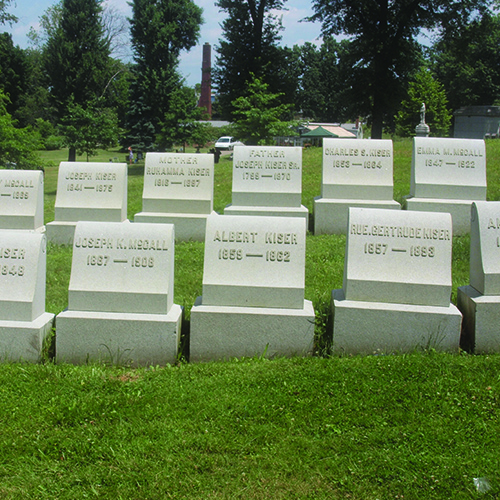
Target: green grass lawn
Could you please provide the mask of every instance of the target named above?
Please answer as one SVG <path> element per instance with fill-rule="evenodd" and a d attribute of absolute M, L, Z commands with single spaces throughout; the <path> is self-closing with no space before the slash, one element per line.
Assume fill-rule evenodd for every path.
<path fill-rule="evenodd" d="M 209 499 L 489 499 L 500 498 L 500 356 L 449 355 L 430 352 L 388 356 L 329 357 L 324 354 L 331 290 L 342 286 L 345 236 L 307 236 L 305 298 L 312 300 L 316 313 L 317 356 L 311 358 L 234 360 L 223 363 L 190 364 L 136 369 L 98 365 L 81 366 L 57 365 L 46 359 L 42 365 L 0 364 L 0 498 L 13 499 Z M 175 302 L 184 306 L 187 314 L 202 288 L 203 244 L 190 242 L 176 244 Z M 66 308 L 72 249 L 48 245 L 47 310 L 56 314 Z M 321 150 L 314 148 L 303 151 L 303 203 L 312 213 L 314 197 L 320 195 L 321 171 Z M 394 198 L 400 203 L 410 188 L 411 141 L 394 141 Z M 53 221 L 58 162 L 66 159 L 66 151 L 45 153 L 45 222 Z M 457 287 L 469 283 L 469 237 L 453 238 L 453 302 Z M 215 210 L 221 212 L 231 201 L 231 160 L 223 156 L 215 171 Z M 489 200 L 500 200 L 500 140 L 487 142 Z M 129 166 L 128 213 L 130 219 L 141 210 L 143 163 Z M 124 153 L 102 151 L 93 161 L 125 160 Z M 475 483 L 491 487 L 487 492 L 478 491 Z"/>

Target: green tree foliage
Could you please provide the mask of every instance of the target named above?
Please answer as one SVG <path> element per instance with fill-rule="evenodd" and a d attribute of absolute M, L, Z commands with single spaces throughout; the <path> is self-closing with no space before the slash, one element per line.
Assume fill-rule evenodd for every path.
<path fill-rule="evenodd" d="M 285 94 L 286 82 L 282 78 L 286 73 L 286 56 L 277 45 L 281 37 L 279 33 L 282 29 L 281 19 L 273 14 L 273 10 L 282 9 L 286 0 L 218 0 L 216 5 L 228 15 L 222 23 L 224 39 L 220 40 L 217 49 L 216 65 L 213 74 L 213 82 L 219 93 L 218 110 L 225 119 L 232 119 L 234 111 L 233 101 L 243 94 L 252 75 L 267 83 L 271 91 L 282 94 L 281 99 Z"/>
<path fill-rule="evenodd" d="M 87 104 L 101 96 L 111 75 L 109 56 L 109 44 L 105 37 L 101 17 L 102 9 L 99 0 L 63 0 L 61 18 L 59 27 L 47 41 L 45 55 L 45 67 L 50 81 L 50 94 L 55 106 L 59 120 L 65 121 L 65 117 L 69 112 L 70 105 L 76 105 L 85 108 Z M 77 144 L 72 144 L 70 148 L 70 160 L 74 160 Z"/>
<path fill-rule="evenodd" d="M 26 82 L 28 75 L 28 66 L 26 56 L 23 50 L 13 45 L 12 36 L 8 33 L 0 33 L 0 88 L 9 97 L 10 101 L 7 105 L 7 111 L 12 115 L 19 105 L 19 102 L 22 96 L 26 91 Z"/>
<path fill-rule="evenodd" d="M 8 98 L 0 89 L 0 166 L 4 167 L 13 166 L 18 169 L 38 169 L 42 167 L 42 163 L 39 157 L 34 153 L 38 148 L 38 136 L 28 128 L 16 128 L 16 123 L 7 111 Z"/>
<path fill-rule="evenodd" d="M 97 148 L 106 148 L 115 144 L 118 133 L 117 130 L 117 120 L 113 109 L 102 106 L 103 99 L 96 99 L 98 100 L 90 101 L 83 106 L 72 102 L 69 103 L 61 130 L 65 138 L 67 146 L 75 148 L 77 155 L 86 154 L 88 160 L 90 156 L 97 155 Z"/>
<path fill-rule="evenodd" d="M 272 93 L 269 89 L 269 85 L 256 76 L 251 75 L 252 79 L 247 85 L 245 95 L 237 98 L 233 103 L 236 119 L 234 124 L 237 137 L 245 139 L 248 145 L 266 145 L 274 143 L 273 137 L 283 135 L 292 135 L 292 128 L 295 123 L 288 121 L 283 121 L 283 116 L 287 115 L 291 106 L 286 104 L 280 104 L 280 94 Z"/>
<path fill-rule="evenodd" d="M 135 64 L 132 69 L 133 77 L 130 87 L 130 102 L 127 114 L 127 136 L 123 145 L 129 145 L 139 150 L 151 150 L 155 148 L 156 136 L 160 133 L 165 114 L 170 112 L 170 96 L 181 84 L 181 79 L 178 73 L 179 56 L 182 50 L 189 50 L 197 43 L 203 11 L 190 0 L 132 0 L 133 15 L 131 22 L 131 33 Z"/>
<path fill-rule="evenodd" d="M 104 35 L 101 15 L 102 11 L 100 0 L 63 0 L 59 26 L 47 40 L 45 54 L 45 68 L 49 78 L 50 92 L 56 111 L 58 119 L 68 127 L 73 121 L 71 107 L 76 106 L 86 110 L 88 103 L 94 101 L 101 96 L 111 75 L 109 55 L 109 44 Z M 74 160 L 80 142 L 70 141 L 69 146 L 69 161 Z"/>
<path fill-rule="evenodd" d="M 198 121 L 203 117 L 204 109 L 197 107 L 197 101 L 194 89 L 186 86 L 181 86 L 172 92 L 169 104 L 169 111 L 165 114 L 161 124 L 161 131 L 158 138 L 158 145 L 160 149 L 170 149 L 175 145 L 182 145 L 195 142 L 199 139 L 200 133 L 202 126 Z"/>
<path fill-rule="evenodd" d="M 421 65 L 419 53 L 420 47 L 416 40 L 423 29 L 442 29 L 450 33 L 455 33 L 468 23 L 473 15 L 490 4 L 492 0 L 470 0 L 466 2 L 462 0 L 359 0 L 355 2 L 348 0 L 313 0 L 314 15 L 310 19 L 322 22 L 323 35 L 335 35 L 344 34 L 351 37 L 352 54 L 356 56 L 353 66 L 354 77 L 363 83 L 364 91 L 357 96 L 366 109 L 365 115 L 371 116 L 372 137 L 377 138 L 381 137 L 384 124 L 390 123 L 398 107 L 407 83 L 415 69 Z"/>
<path fill-rule="evenodd" d="M 17 17 L 13 15 L 8 13 L 7 10 L 8 6 L 13 2 L 10 0 L 0 0 L 0 25 L 8 23 L 11 24 L 17 22 Z"/>
<path fill-rule="evenodd" d="M 488 13 L 473 22 L 463 30 L 451 36 L 442 36 L 434 46 L 432 52 L 433 70 L 438 79 L 444 84 L 451 109 L 455 110 L 463 106 L 474 105 L 490 105 L 500 103 L 500 16 Z"/>
<path fill-rule="evenodd" d="M 402 102 L 396 118 L 396 134 L 402 136 L 411 136 L 415 135 L 415 128 L 420 122 L 420 112 L 422 103 L 425 103 L 426 109 L 425 120 L 430 129 L 430 136 L 442 137 L 447 136 L 451 123 L 451 114 L 447 107 L 446 93 L 442 84 L 434 78 L 428 69 L 422 68 L 416 75 L 409 85 L 407 98 Z"/>
<path fill-rule="evenodd" d="M 299 101 L 304 117 L 323 122 L 339 122 L 346 121 L 357 114 L 355 106 L 356 98 L 353 94 L 354 82 L 349 82 L 352 68 L 349 62 L 349 41 L 336 42 L 332 37 L 326 37 L 319 48 L 309 42 L 300 47 L 302 69 L 300 99 Z"/>

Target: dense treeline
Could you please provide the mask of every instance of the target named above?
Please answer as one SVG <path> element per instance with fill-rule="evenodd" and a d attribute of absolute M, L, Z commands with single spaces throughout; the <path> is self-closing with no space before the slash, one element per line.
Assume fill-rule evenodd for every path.
<path fill-rule="evenodd" d="M 360 117 L 370 124 L 372 138 L 386 132 L 407 135 L 413 133 L 422 101 L 428 103 L 427 121 L 435 135 L 448 134 L 453 110 L 463 106 L 499 104 L 500 96 L 500 16 L 496 13 L 497 1 L 483 0 L 358 1 L 336 0 L 312 0 L 313 20 L 321 21 L 323 37 L 319 45 L 280 47 L 282 24 L 276 12 L 286 7 L 286 0 L 218 0 L 217 5 L 226 16 L 222 23 L 223 36 L 217 46 L 212 80 L 219 96 L 214 106 L 214 117 L 239 122 L 256 115 L 251 106 L 266 106 L 271 123 L 262 124 L 262 135 L 280 129 L 277 121 L 304 120 L 346 122 Z M 198 42 L 203 10 L 191 0 L 132 0 L 132 19 L 126 20 L 99 0 L 62 0 L 49 8 L 40 20 L 40 30 L 30 32 L 31 46 L 25 50 L 15 46 L 9 33 L 0 34 L 0 97 L 3 128 L 0 137 L 0 163 L 30 163 L 13 154 L 17 135 L 42 148 L 69 147 L 71 160 L 77 152 L 92 155 L 98 146 L 118 144 L 138 150 L 167 149 L 187 141 L 202 143 L 211 138 L 211 131 L 197 122 L 204 114 L 196 105 L 196 91 L 186 85 L 178 70 L 179 56 Z M 0 25 L 17 21 L 9 12 L 10 0 L 0 0 Z M 250 118 L 235 130 L 241 134 L 255 129 Z M 121 58 L 128 47 L 133 59 L 125 64 Z M 254 134 L 251 140 L 257 142 L 267 138 Z"/>

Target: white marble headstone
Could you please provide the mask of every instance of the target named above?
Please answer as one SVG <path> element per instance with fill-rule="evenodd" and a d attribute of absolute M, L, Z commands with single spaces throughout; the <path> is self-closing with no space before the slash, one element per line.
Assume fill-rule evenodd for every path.
<path fill-rule="evenodd" d="M 43 172 L 32 170 L 0 170 L 0 229 L 15 229 L 36 230 L 42 228 L 44 223 L 43 188 Z"/>
<path fill-rule="evenodd" d="M 483 295 L 500 295 L 500 202 L 489 202 L 483 201 L 473 203 L 471 213 L 471 240 L 470 263 L 470 284 Z"/>
<path fill-rule="evenodd" d="M 87 220 L 121 222 L 127 218 L 127 165 L 123 163 L 73 162 L 61 162 L 59 169 L 57 191 L 55 206 L 55 220 L 75 222 L 81 220 Z"/>
<path fill-rule="evenodd" d="M 137 313 L 168 314 L 173 302 L 174 264 L 174 227 L 170 224 L 131 223 L 127 221 L 121 223 L 101 222 L 77 222 L 73 245 L 73 255 L 69 293 L 69 309 L 75 311 L 91 311 Z"/>
<path fill-rule="evenodd" d="M 391 140 L 344 139 L 324 138 L 323 143 L 322 198 L 336 199 L 389 200 L 393 199 L 393 145 Z"/>
<path fill-rule="evenodd" d="M 413 147 L 410 195 L 419 198 L 470 200 L 486 200 L 486 153 L 484 140 L 473 139 L 414 137 Z"/>
<path fill-rule="evenodd" d="M 143 212 L 188 214 L 192 213 L 201 214 L 210 214 L 213 209 L 214 159 L 212 154 L 147 153 L 145 162 L 143 200 Z"/>
<path fill-rule="evenodd" d="M 234 151 L 232 189 L 232 205 L 237 206 L 263 206 L 300 207 L 302 191 L 302 149 L 298 147 L 251 146 L 235 146 Z"/>
<path fill-rule="evenodd" d="M 0 234 L 0 320 L 17 321 L 23 321 L 28 322 L 33 321 L 45 312 L 46 260 L 46 235 L 34 232 L 14 231 L 2 230 Z"/>
<path fill-rule="evenodd" d="M 419 212 L 356 208 L 350 207 L 349 214 L 343 288 L 346 300 L 420 305 L 449 306 L 452 282 L 451 272 L 452 228 L 451 216 L 447 213 Z"/>
<path fill-rule="evenodd" d="M 202 305 L 304 309 L 306 222 L 304 218 L 249 216 L 234 216 L 214 214 L 208 217 L 206 230 Z"/>

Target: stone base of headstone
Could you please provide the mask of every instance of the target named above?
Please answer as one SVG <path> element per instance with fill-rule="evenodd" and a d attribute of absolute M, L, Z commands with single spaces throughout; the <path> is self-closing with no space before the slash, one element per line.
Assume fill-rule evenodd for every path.
<path fill-rule="evenodd" d="M 453 236 L 462 235 L 470 233 L 471 207 L 473 200 L 437 199 L 411 197 L 406 199 L 405 209 L 415 211 L 440 212 L 450 213 L 452 216 Z"/>
<path fill-rule="evenodd" d="M 36 363 L 40 361 L 43 345 L 45 340 L 50 333 L 53 325 L 54 318 L 54 314 L 48 313 L 43 313 L 39 317 L 32 321 L 0 321 L 0 361 L 5 362 L 32 362 Z"/>
<path fill-rule="evenodd" d="M 218 306 L 205 306 L 201 304 L 201 296 L 197 300 L 191 311 L 190 344 L 190 361 L 200 362 L 244 357 L 263 356 L 270 358 L 278 356 L 306 356 L 312 353 L 313 347 L 315 315 L 311 301 L 304 300 L 304 309 L 290 309 Z"/>
<path fill-rule="evenodd" d="M 120 365 L 145 366 L 152 365 L 163 365 L 176 362 L 180 340 L 182 317 L 182 308 L 178 305 L 174 304 L 168 314 L 149 314 L 92 312 L 82 311 L 65 311 L 59 314 L 56 319 L 56 361 L 77 364 L 84 364 L 88 362 L 99 362 Z"/>
<path fill-rule="evenodd" d="M 186 214 L 141 212 L 134 215 L 134 222 L 141 223 L 163 223 L 174 224 L 175 228 L 175 237 L 176 241 L 205 241 L 206 224 L 206 220 L 209 214 Z"/>
<path fill-rule="evenodd" d="M 255 207 L 251 206 L 227 205 L 224 210 L 224 215 L 237 215 L 260 216 L 294 217 L 303 217 L 308 220 L 309 213 L 307 208 L 302 205 L 299 207 L 264 206 Z"/>
<path fill-rule="evenodd" d="M 53 243 L 60 245 L 65 245 L 69 246 L 73 244 L 73 239 L 76 226 L 76 222 L 53 221 L 46 224 L 46 228 L 47 240 Z"/>
<path fill-rule="evenodd" d="M 372 208 L 401 210 L 401 205 L 393 200 L 362 200 L 340 199 L 331 199 L 318 197 L 314 199 L 314 235 L 325 234 L 346 234 L 349 208 L 350 207 Z"/>
<path fill-rule="evenodd" d="M 366 302 L 345 300 L 343 290 L 339 289 L 332 291 L 333 330 L 333 352 L 337 354 L 366 354 L 414 352 L 419 350 L 432 349 L 449 352 L 458 352 L 459 348 L 462 315 L 458 309 L 452 304 L 448 307 L 425 306 L 374 302 Z"/>
<path fill-rule="evenodd" d="M 500 296 L 481 295 L 476 289 L 471 286 L 458 287 L 457 296 L 457 305 L 463 315 L 463 321 L 461 345 L 464 349 L 470 352 L 481 353 L 496 353 L 500 352 Z"/>

